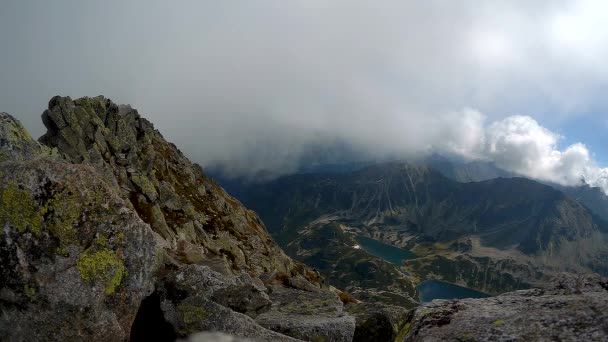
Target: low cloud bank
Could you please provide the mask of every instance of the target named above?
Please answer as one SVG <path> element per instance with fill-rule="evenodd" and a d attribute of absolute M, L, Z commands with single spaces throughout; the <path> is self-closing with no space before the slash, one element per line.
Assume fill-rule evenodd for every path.
<path fill-rule="evenodd" d="M 535 178 L 573 186 L 583 180 L 606 189 L 606 169 L 599 168 L 587 148 L 579 143 L 562 149 L 559 135 L 540 126 L 561 127 L 575 120 L 599 121 L 608 110 L 605 93 L 608 80 L 608 28 L 605 18 L 608 2 L 586 0 L 488 1 L 363 1 L 341 0 L 278 1 L 251 0 L 246 2 L 185 0 L 179 2 L 110 0 L 99 2 L 59 0 L 55 1 L 9 1 L 0 12 L 0 40 L 3 47 L 0 76 L 0 110 L 16 115 L 35 136 L 44 132 L 39 117 L 49 98 L 57 94 L 75 97 L 103 94 L 119 103 L 130 103 L 151 120 L 162 133 L 203 166 L 223 165 L 232 175 L 271 176 L 295 171 L 300 165 L 318 162 L 337 163 L 351 160 L 419 157 L 431 153 L 453 154 L 473 160 L 493 160 L 501 167 Z M 535 117 L 509 116 L 514 113 L 525 113 Z"/>
<path fill-rule="evenodd" d="M 267 135 L 268 140 L 258 140 L 255 144 L 245 145 L 234 154 L 225 154 L 209 163 L 221 167 L 229 176 L 260 177 L 271 177 L 295 171 L 304 164 L 319 163 L 337 163 L 364 159 L 417 158 L 436 153 L 456 156 L 469 160 L 480 160 L 493 162 L 502 169 L 534 179 L 569 186 L 586 184 L 601 188 L 608 194 L 608 168 L 600 167 L 584 143 L 575 143 L 560 150 L 559 144 L 563 137 L 542 126 L 532 116 L 516 115 L 489 123 L 485 115 L 474 109 L 465 109 L 460 111 L 443 114 L 401 116 L 407 120 L 396 120 L 389 124 L 376 125 L 354 120 L 333 127 L 343 127 L 329 131 L 317 130 L 314 135 L 301 131 L 297 134 L 276 139 L 276 135 Z M 298 127 L 284 127 L 283 131 L 291 131 Z"/>

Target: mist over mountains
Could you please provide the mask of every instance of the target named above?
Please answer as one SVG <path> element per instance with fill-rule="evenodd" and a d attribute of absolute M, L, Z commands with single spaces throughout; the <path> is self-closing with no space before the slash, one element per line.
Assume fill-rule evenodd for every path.
<path fill-rule="evenodd" d="M 239 4 L 187 1 L 181 4 L 112 1 L 74 5 L 71 1 L 8 2 L 0 15 L 0 40 L 4 45 L 0 75 L 11 82 L 0 84 L 0 100 L 4 110 L 15 114 L 36 135 L 43 133 L 38 117 L 48 98 L 57 94 L 81 95 L 100 94 L 136 105 L 193 159 L 205 166 L 221 164 L 233 174 L 290 173 L 319 146 L 344 145 L 373 159 L 414 157 L 431 153 L 453 154 L 467 158 L 494 161 L 499 167 L 534 178 L 570 186 L 582 180 L 605 188 L 606 171 L 594 161 L 602 146 L 585 147 L 587 134 L 574 134 L 568 127 L 581 120 L 598 136 L 606 126 L 604 92 L 608 74 L 606 65 L 608 31 L 601 29 L 605 4 L 595 1 L 486 2 L 466 1 L 458 3 L 424 2 L 309 1 L 274 4 L 258 1 Z M 56 20 L 66 16 L 72 21 Z"/>
<path fill-rule="evenodd" d="M 75 341 L 248 342 L 608 341 L 608 23 L 608 2 L 596 0 L 425 0 L 175 1 L 143 0 L 3 0 L 0 9 L 0 311 L 0 341 Z"/>

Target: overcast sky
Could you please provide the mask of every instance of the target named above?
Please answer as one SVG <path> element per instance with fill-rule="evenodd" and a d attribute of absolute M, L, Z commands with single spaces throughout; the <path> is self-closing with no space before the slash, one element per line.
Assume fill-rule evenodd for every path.
<path fill-rule="evenodd" d="M 604 166 L 608 160 L 608 96 L 608 1 L 561 1 L 465 1 L 385 1 L 327 0 L 161 1 L 3 0 L 0 9 L 0 110 L 14 114 L 35 136 L 43 133 L 40 117 L 50 97 L 57 94 L 75 97 L 102 94 L 119 103 L 129 103 L 151 120 L 162 133 L 203 166 L 221 163 L 242 174 L 267 168 L 288 173 L 311 145 L 342 144 L 369 155 L 410 156 L 436 152 L 496 162 L 499 166 L 531 177 L 573 185 L 582 178 L 608 189 Z"/>

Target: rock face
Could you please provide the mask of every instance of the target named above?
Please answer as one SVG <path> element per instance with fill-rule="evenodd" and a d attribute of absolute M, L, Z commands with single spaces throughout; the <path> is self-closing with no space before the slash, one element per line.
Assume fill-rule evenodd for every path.
<path fill-rule="evenodd" d="M 343 309 L 343 304 L 334 293 L 317 291 L 295 290 L 274 285 L 270 289 L 271 307 L 266 311 L 258 316 L 255 320 L 262 326 L 303 340 L 347 342 L 352 340 L 355 327 L 355 318 L 347 314 Z"/>
<path fill-rule="evenodd" d="M 200 166 L 192 163 L 172 144 L 166 141 L 150 122 L 140 117 L 137 111 L 128 106 L 119 106 L 102 97 L 77 99 L 73 101 L 68 97 L 55 97 L 50 101 L 48 110 L 43 113 L 43 120 L 49 131 L 39 140 L 47 145 L 55 147 L 72 162 L 91 164 L 121 189 L 124 197 L 129 199 L 141 218 L 153 228 L 168 245 L 166 249 L 169 257 L 186 264 L 205 262 L 222 271 L 244 270 L 258 274 L 275 270 L 290 274 L 296 266 L 272 240 L 255 214 L 228 195 L 216 184 L 204 175 Z"/>
<path fill-rule="evenodd" d="M 353 339 L 354 342 L 371 342 L 394 341 L 399 340 L 399 335 L 405 327 L 407 323 L 408 313 L 410 311 L 403 307 L 387 305 L 382 305 L 378 303 L 352 303 L 347 306 L 347 311 L 356 317 L 356 327 Z"/>
<path fill-rule="evenodd" d="M 102 97 L 74 99 L 55 96 L 42 116 L 48 130 L 39 143 L 31 139 L 18 121 L 6 114 L 0 115 L 0 295 L 0 340 L 86 339 L 94 341 L 113 340 L 173 340 L 201 331 L 215 331 L 259 340 L 296 341 L 290 335 L 304 340 L 329 341 L 351 341 L 356 320 L 344 311 L 342 301 L 324 282 L 317 272 L 292 260 L 276 245 L 255 213 L 245 208 L 202 172 L 201 167 L 191 162 L 131 107 L 117 105 Z M 299 309 L 308 305 L 310 310 L 304 312 Z"/>
<path fill-rule="evenodd" d="M 0 113 L 0 162 L 11 160 L 18 161 L 33 159 L 41 155 L 49 157 L 53 155 L 55 151 L 34 141 L 26 130 L 19 121 L 15 119 L 7 113 Z"/>
<path fill-rule="evenodd" d="M 520 290 L 491 298 L 447 301 L 437 300 L 421 306 L 410 313 L 410 317 L 401 334 L 400 341 L 578 341 L 605 341 L 608 335 L 608 279 L 594 275 L 586 276 L 575 276 L 564 274 L 553 281 L 551 286 L 545 289 Z"/>
<path fill-rule="evenodd" d="M 127 339 L 140 302 L 153 290 L 153 273 L 156 266 L 156 248 L 152 230 L 139 217 L 129 202 L 122 199 L 118 190 L 98 177 L 94 169 L 87 165 L 72 165 L 54 160 L 49 149 L 39 145 L 25 132 L 15 120 L 5 115 L 0 115 L 3 124 L 0 128 L 2 145 L 0 150 L 10 157 L 0 164 L 0 290 L 0 340 L 46 340 L 52 336 L 65 340 L 88 338 L 92 340 Z M 9 135 L 7 140 L 7 121 Z"/>

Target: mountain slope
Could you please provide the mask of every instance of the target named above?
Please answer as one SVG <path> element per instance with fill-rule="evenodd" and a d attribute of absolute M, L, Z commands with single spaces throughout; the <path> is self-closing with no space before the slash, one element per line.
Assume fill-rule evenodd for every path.
<path fill-rule="evenodd" d="M 461 182 L 475 182 L 488 180 L 498 178 L 508 178 L 517 177 L 517 175 L 499 168 L 495 164 L 488 162 L 475 161 L 469 162 L 462 162 L 452 161 L 440 156 L 435 156 L 424 161 L 424 164 L 436 169 L 448 178 Z M 601 188 L 583 184 L 576 186 L 565 186 L 548 182 L 544 183 L 565 194 L 589 208 L 592 212 L 605 221 L 608 221 L 608 197 Z"/>
<path fill-rule="evenodd" d="M 42 116 L 48 131 L 40 140 L 43 144 L 34 142 L 18 121 L 6 114 L 0 114 L 0 224 L 3 228 L 0 239 L 0 336 L 2 340 L 88 339 L 93 341 L 110 340 L 171 340 L 204 330 L 221 331 L 239 336 L 281 341 L 297 341 L 293 337 L 350 342 L 355 331 L 355 318 L 346 312 L 338 291 L 327 286 L 317 272 L 289 258 L 272 239 L 257 216 L 226 193 L 170 143 L 131 107 L 118 105 L 102 97 L 73 99 L 55 96 Z"/>
<path fill-rule="evenodd" d="M 259 213 L 271 232 L 283 246 L 289 246 L 309 223 L 322 218 L 343 224 L 357 234 L 367 235 L 394 245 L 412 249 L 421 258 L 407 261 L 408 271 L 419 278 L 436 275 L 425 270 L 443 265 L 446 273 L 438 275 L 442 278 L 450 276 L 448 271 L 463 268 L 462 276 L 454 280 L 492 293 L 501 292 L 541 280 L 545 271 L 572 270 L 580 271 L 591 268 L 602 271 L 601 265 L 605 264 L 605 238 L 606 224 L 597 218 L 582 205 L 551 187 L 523 178 L 500 178 L 480 182 L 462 183 L 451 180 L 430 168 L 399 163 L 388 163 L 345 174 L 310 174 L 286 176 L 270 182 L 244 185 L 230 189 L 236 196 Z M 480 283 L 471 280 L 488 273 L 492 276 L 514 280 L 504 284 L 497 280 L 495 286 L 487 279 Z M 489 264 L 483 260 L 488 257 L 495 261 Z M 286 247 L 287 252 L 297 258 L 290 248 Z"/>

